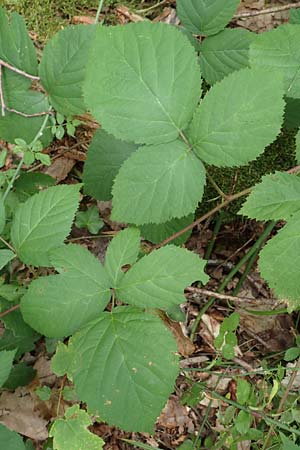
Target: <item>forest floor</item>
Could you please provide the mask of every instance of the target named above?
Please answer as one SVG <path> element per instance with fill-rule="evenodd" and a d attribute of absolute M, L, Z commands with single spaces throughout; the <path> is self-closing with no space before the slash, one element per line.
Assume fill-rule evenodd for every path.
<path fill-rule="evenodd" d="M 294 344 L 300 315 L 287 313 L 268 315 L 263 312 L 278 308 L 278 302 L 260 276 L 256 266 L 257 252 L 250 265 L 243 264 L 226 286 L 223 294 L 233 294 L 237 286 L 243 282 L 238 296 L 245 302 L 230 302 L 225 299 L 217 299 L 207 308 L 209 298 L 201 294 L 191 292 L 188 296 L 188 301 L 182 308 L 185 318 L 180 327 L 176 322 L 170 323 L 180 348 L 182 372 L 177 381 L 176 390 L 158 419 L 154 435 L 126 433 L 103 423 L 95 423 L 91 429 L 105 440 L 105 450 L 129 450 L 135 448 L 174 450 L 187 441 L 186 449 L 227 448 L 231 432 L 235 432 L 236 393 L 238 376 L 247 379 L 257 398 L 257 412 L 254 416 L 254 427 L 260 428 L 260 411 L 276 411 L 281 397 L 271 398 L 275 383 L 280 377 L 284 352 Z M 251 249 L 264 228 L 264 224 L 243 220 L 234 214 L 241 204 L 236 203 L 222 214 L 196 227 L 185 246 L 189 249 L 208 259 L 207 271 L 211 279 L 206 289 L 216 292 L 224 279 Z M 93 23 L 99 0 L 0 0 L 0 5 L 19 12 L 25 17 L 36 47 L 41 50 L 50 37 L 58 30 L 70 24 Z M 262 175 L 277 170 L 287 170 L 295 165 L 294 131 L 282 134 L 266 151 L 262 157 L 242 169 L 216 170 L 212 173 L 225 193 L 241 190 L 258 182 Z M 78 128 L 75 138 L 67 137 L 53 143 L 47 151 L 53 162 L 46 172 L 59 182 L 74 178 L 80 179 L 88 144 L 97 126 L 91 119 Z M 127 0 L 121 1 L 107 0 L 99 18 L 107 24 L 119 24 L 147 20 L 178 24 L 175 7 L 176 2 L 172 0 Z M 219 333 L 223 318 L 235 311 L 241 315 L 237 332 L 238 344 L 234 349 L 234 357 L 227 360 L 215 351 L 214 340 Z M 50 370 L 51 346 L 40 341 L 34 353 L 26 356 L 27 360 L 32 362 L 37 370 L 37 383 L 49 386 L 55 391 L 60 392 L 62 380 L 55 377 Z M 260 32 L 271 29 L 288 20 L 289 11 L 280 12 L 232 20 L 231 27 L 239 26 L 255 32 Z M 57 405 L 57 400 L 32 400 L 32 394 L 27 416 L 27 427 L 34 430 L 40 425 L 46 429 Z M 87 230 L 79 229 L 74 226 L 69 241 L 80 241 L 102 260 L 110 237 L 91 235 Z M 251 12 L 275 6 L 286 5 L 287 1 L 243 0 L 238 12 Z M 97 206 L 105 223 L 104 233 L 112 235 L 120 228 L 109 220 L 110 203 L 98 202 Z M 213 188 L 208 187 L 199 215 L 211 208 L 219 198 Z M 31 437 L 37 450 L 51 449 L 51 442 L 41 443 L 33 431 Z M 244 441 L 237 446 L 237 450 L 251 450 L 251 441 Z M 9 400 L 16 403 L 16 410 L 20 407 L 19 392 Z M 134 440 L 149 447 L 141 447 L 127 443 L 123 439 Z M 15 429 L 21 433 L 16 416 Z M 212 397 L 211 392 L 217 392 L 219 399 Z M 286 386 L 289 380 L 288 376 L 282 383 Z M 278 224 L 273 233 L 280 229 Z M 29 394 L 22 390 L 22 396 Z M 29 413 L 34 408 L 35 415 Z M 88 197 L 85 202 L 89 205 Z"/>

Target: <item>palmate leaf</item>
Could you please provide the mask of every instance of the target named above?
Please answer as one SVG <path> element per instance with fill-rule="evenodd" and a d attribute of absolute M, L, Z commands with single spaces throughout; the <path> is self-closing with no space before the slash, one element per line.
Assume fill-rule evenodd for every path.
<path fill-rule="evenodd" d="M 177 138 L 181 130 L 185 128 L 191 119 L 201 94 L 201 83 L 200 72 L 195 51 L 185 36 L 175 28 L 161 23 L 149 23 L 143 22 L 124 26 L 108 27 L 102 27 L 97 30 L 96 37 L 91 50 L 84 90 L 86 103 L 95 117 L 101 124 L 106 131 L 118 138 L 139 143 L 151 144 L 171 141 Z"/>
<path fill-rule="evenodd" d="M 50 429 L 49 436 L 54 438 L 53 439 L 54 450 L 65 450 L 69 449 L 76 450 L 101 450 L 105 442 L 95 434 L 91 433 L 87 428 L 93 423 L 86 411 L 80 409 L 78 405 L 74 405 L 67 410 L 65 414 L 65 419 L 56 419 Z"/>
<path fill-rule="evenodd" d="M 10 373 L 12 368 L 13 362 L 15 356 L 16 350 L 11 350 L 13 351 L 1 351 L 0 354 L 0 388 L 1 388 L 9 376 Z"/>
<path fill-rule="evenodd" d="M 157 244 L 161 242 L 170 236 L 186 227 L 191 224 L 194 220 L 194 213 L 179 219 L 173 219 L 165 223 L 161 224 L 146 224 L 141 227 L 141 233 L 144 238 L 145 239 L 155 244 Z M 176 245 L 181 245 L 185 243 L 191 234 L 192 230 L 186 232 L 171 242 Z"/>
<path fill-rule="evenodd" d="M 177 0 L 177 13 L 184 27 L 194 34 L 209 35 L 215 34 L 224 29 L 232 18 L 240 2 L 240 0 L 215 0 Z"/>
<path fill-rule="evenodd" d="M 86 402 L 90 410 L 100 415 L 102 419 L 125 430 L 136 431 L 153 432 L 155 421 L 173 389 L 175 380 L 179 369 L 175 341 L 169 330 L 165 326 L 158 317 L 148 314 L 136 308 L 126 307 L 116 307 L 111 314 L 106 312 L 77 333 L 70 339 L 68 347 L 73 357 L 73 361 L 67 373 L 72 376 L 77 394 L 82 401 Z M 53 368 L 59 369 L 54 357 Z"/>
<path fill-rule="evenodd" d="M 42 84 L 49 95 L 52 106 L 63 115 L 67 116 L 84 113 L 86 109 L 83 100 L 82 86 L 85 74 L 85 70 L 87 59 L 88 49 L 93 39 L 96 27 L 81 25 L 76 26 L 70 26 L 60 31 L 49 41 L 45 47 L 39 70 Z"/>
<path fill-rule="evenodd" d="M 21 302 L 21 310 L 25 321 L 36 330 L 49 337 L 61 337 L 70 335 L 101 313 L 106 306 L 110 298 L 110 282 L 102 265 L 88 250 L 78 245 L 68 245 L 55 250 L 50 253 L 50 259 L 52 264 L 61 274 L 38 278 L 31 283 Z"/>
<path fill-rule="evenodd" d="M 218 81 L 222 80 L 226 76 L 235 71 L 249 66 L 249 49 L 250 43 L 254 40 L 256 36 L 255 34 L 243 29 L 226 29 L 214 36 L 206 38 L 203 43 L 199 46 L 200 56 L 200 65 L 202 74 L 205 80 L 211 85 Z"/>
<path fill-rule="evenodd" d="M 300 284 L 299 275 L 300 253 L 300 213 L 293 217 L 275 237 L 270 240 L 260 253 L 259 263 L 259 267 L 262 277 L 265 278 L 269 285 L 275 292 L 278 297 L 287 301 L 291 311 L 300 307 Z"/>
<path fill-rule="evenodd" d="M 251 67 L 255 67 L 259 68 L 268 69 L 272 75 L 275 73 L 282 73 L 284 78 L 284 85 L 286 97 L 300 98 L 300 49 L 298 44 L 300 37 L 300 25 L 295 25 L 285 24 L 271 31 L 260 34 L 250 47 L 250 61 Z"/>
<path fill-rule="evenodd" d="M 205 170 L 202 163 L 182 141 L 177 140 L 170 143 L 143 147 L 139 149 L 128 158 L 122 166 L 116 178 L 113 188 L 113 204 L 112 219 L 121 222 L 126 222 L 141 225 L 148 223 L 163 223 L 175 217 L 183 217 L 194 211 L 202 197 L 205 183 Z"/>
<path fill-rule="evenodd" d="M 219 167 L 227 167 L 243 165 L 257 158 L 263 151 L 265 147 L 275 139 L 280 130 L 283 117 L 284 107 L 282 77 L 276 73 L 258 69 L 254 70 L 248 68 L 233 73 L 212 87 L 200 104 L 194 117 L 187 134 L 189 140 L 198 156 L 206 162 Z"/>
<path fill-rule="evenodd" d="M 20 435 L 14 431 L 12 431 L 6 427 L 4 425 L 0 424 L 0 448 L 2 448 L 6 450 L 25 450 L 25 446 L 22 439 Z"/>
<path fill-rule="evenodd" d="M 193 253 L 181 248 L 170 245 L 154 251 L 149 255 L 145 256 L 141 259 L 125 274 L 116 290 L 116 294 L 122 301 L 132 305 L 147 308 L 158 308 L 167 310 L 173 306 L 185 302 L 185 298 L 183 292 L 185 288 L 195 281 L 200 281 L 204 284 L 209 280 L 208 276 L 204 273 L 204 269 L 206 262 Z"/>
<path fill-rule="evenodd" d="M 300 210 L 300 179 L 296 175 L 280 172 L 276 172 L 275 174 L 263 176 L 261 183 L 260 183 L 255 186 L 240 211 L 240 213 L 251 218 L 259 220 L 274 220 L 289 219 L 294 214 Z"/>
<path fill-rule="evenodd" d="M 64 239 L 68 236 L 79 202 L 79 191 L 81 184 L 75 185 L 64 185 L 52 187 L 33 196 L 18 208 L 13 220 L 11 232 L 11 237 L 12 243 L 20 259 L 25 263 L 40 266 L 45 266 L 50 265 L 48 253 L 49 251 L 62 245 Z"/>
<path fill-rule="evenodd" d="M 119 233 L 110 243 L 107 250 L 105 258 L 105 268 L 111 282 L 111 287 L 117 287 L 124 275 L 121 269 L 123 265 L 130 264 L 134 264 L 137 259 L 140 247 L 140 233 L 138 229 L 132 228 L 127 228 Z"/>
<path fill-rule="evenodd" d="M 137 145 L 132 143 L 128 143 L 117 139 L 111 135 L 107 133 L 102 129 L 98 129 L 95 134 L 89 147 L 86 160 L 84 166 L 83 174 L 84 190 L 86 194 L 90 195 L 99 200 L 110 200 L 112 197 L 112 190 L 113 182 L 123 162 L 137 149 Z"/>

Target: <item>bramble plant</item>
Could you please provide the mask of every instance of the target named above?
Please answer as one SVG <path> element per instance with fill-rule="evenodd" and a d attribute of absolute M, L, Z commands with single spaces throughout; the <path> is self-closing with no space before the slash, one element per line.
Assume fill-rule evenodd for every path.
<path fill-rule="evenodd" d="M 14 282 L 0 284 L 1 319 L 5 326 L 0 355 L 0 384 L 4 386 L 21 355 L 32 350 L 40 336 L 59 340 L 52 362 L 52 371 L 73 381 L 78 400 L 87 404 L 88 413 L 75 405 L 54 422 L 50 430 L 55 449 L 101 449 L 105 443 L 87 430 L 93 416 L 128 431 L 153 432 L 156 420 L 172 392 L 180 369 L 176 341 L 157 311 L 169 312 L 185 301 L 184 290 L 196 281 L 205 285 L 209 279 L 204 270 L 206 261 L 179 246 L 185 242 L 194 226 L 235 200 L 250 193 L 239 214 L 262 221 L 286 221 L 285 227 L 261 249 L 259 261 L 260 272 L 279 298 L 287 302 L 290 312 L 300 308 L 300 286 L 298 272 L 300 260 L 300 182 L 297 169 L 266 175 L 254 188 L 230 195 L 221 194 L 223 202 L 209 213 L 194 220 L 195 211 L 202 198 L 207 177 L 220 194 L 220 189 L 210 176 L 208 166 L 239 167 L 256 159 L 277 136 L 292 110 L 285 107 L 299 102 L 300 23 L 286 24 L 260 35 L 239 29 L 224 29 L 236 11 L 239 1 L 177 0 L 177 13 L 185 30 L 161 23 L 142 22 L 123 26 L 83 25 L 71 26 L 58 32 L 46 45 L 39 63 L 23 19 L 14 12 L 10 17 L 0 8 L 0 138 L 13 145 L 13 152 L 19 159 L 17 168 L 0 174 L 0 269 L 6 270 L 17 257 L 24 265 L 49 268 L 51 275 L 36 277 L 25 289 Z M 53 186 L 55 180 L 42 173 L 29 174 L 24 168 L 36 160 L 45 165 L 51 164 L 50 156 L 42 152 L 54 138 L 61 139 L 66 133 L 73 136 L 80 122 L 77 116 L 90 111 L 100 125 L 90 145 L 83 171 L 83 183 Z M 99 200 L 112 200 L 112 220 L 131 225 L 111 239 L 103 265 L 86 247 L 65 243 L 73 223 L 96 234 L 103 225 L 95 207 L 78 212 L 81 188 L 85 194 Z M 235 313 L 224 321 L 215 345 L 227 360 L 233 358 L 239 315 Z M 241 409 L 237 417 L 234 439 L 253 434 L 251 414 Z M 0 443 L 5 447 L 11 439 L 16 450 L 25 448 L 19 436 L 0 424 Z M 254 405 L 251 393 L 242 400 L 243 381 L 238 381 L 239 405 Z M 157 245 L 147 256 L 141 253 L 142 237 Z M 201 75 L 211 87 L 204 96 Z M 4 168 L 7 152 L 2 150 L 0 164 Z M 298 161 L 300 144 L 299 131 L 296 138 Z M 193 35 L 206 36 L 201 45 Z M 42 93 L 31 85 L 40 82 Z"/>

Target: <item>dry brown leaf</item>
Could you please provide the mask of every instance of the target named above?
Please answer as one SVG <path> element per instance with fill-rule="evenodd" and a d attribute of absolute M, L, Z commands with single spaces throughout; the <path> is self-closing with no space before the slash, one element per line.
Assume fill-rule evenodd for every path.
<path fill-rule="evenodd" d="M 116 13 L 120 16 L 122 16 L 128 20 L 130 22 L 143 22 L 144 20 L 144 18 L 134 13 L 130 12 L 128 8 L 125 6 L 121 5 L 115 8 Z"/>
<path fill-rule="evenodd" d="M 66 158 L 68 157 L 61 157 L 56 159 L 46 171 L 45 173 L 51 176 L 56 179 L 57 182 L 63 181 L 68 175 L 72 169 L 74 167 L 75 163 L 74 159 Z"/>
<path fill-rule="evenodd" d="M 95 22 L 95 18 L 90 16 L 74 16 L 72 19 L 72 24 L 82 24 L 93 25 Z"/>
<path fill-rule="evenodd" d="M 185 336 L 181 327 L 180 323 L 174 321 L 169 318 L 163 311 L 159 311 L 159 314 L 162 320 L 172 333 L 175 338 L 177 345 L 179 353 L 183 356 L 187 357 L 192 354 L 193 354 L 195 350 L 195 346 L 187 336 Z"/>
<path fill-rule="evenodd" d="M 158 421 L 158 425 L 166 428 L 173 429 L 177 427 L 186 427 L 189 429 L 193 428 L 193 424 L 188 414 L 188 409 L 185 405 L 184 407 L 175 396 L 171 396 L 167 404 L 159 417 Z"/>

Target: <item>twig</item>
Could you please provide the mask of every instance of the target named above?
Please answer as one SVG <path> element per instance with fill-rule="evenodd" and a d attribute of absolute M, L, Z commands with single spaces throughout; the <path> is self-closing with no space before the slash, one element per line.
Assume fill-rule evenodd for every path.
<path fill-rule="evenodd" d="M 199 218 L 181 230 L 175 233 L 171 236 L 155 246 L 154 249 L 157 249 L 169 243 L 186 232 L 192 229 L 197 225 L 204 221 L 215 214 L 215 213 L 219 211 L 235 200 L 239 199 L 239 198 L 248 194 L 251 192 L 252 188 L 248 188 L 236 194 L 230 196 L 220 204 L 218 205 L 210 211 Z"/>
<path fill-rule="evenodd" d="M 104 1 L 105 0 L 100 0 L 99 3 L 95 19 L 94 23 L 95 25 L 98 24 L 100 15 L 103 7 Z"/>
<path fill-rule="evenodd" d="M 37 76 L 31 75 L 26 72 L 15 67 L 1 59 L 0 60 L 0 66 L 6 67 L 7 68 L 14 72 L 27 78 L 32 80 L 36 80 L 39 81 L 41 77 Z"/>
<path fill-rule="evenodd" d="M 214 297 L 221 300 L 228 300 L 237 303 L 243 303 L 247 302 L 256 304 L 257 303 L 257 299 L 245 297 L 239 297 L 215 292 L 205 289 L 193 287 L 188 287 L 187 286 L 186 291 L 190 293 L 194 293 L 204 295 L 210 297 Z"/>
<path fill-rule="evenodd" d="M 0 240 L 3 244 L 7 246 L 7 248 L 8 248 L 13 252 L 15 253 L 15 249 L 1 236 L 0 235 Z"/>
<path fill-rule="evenodd" d="M 260 15 L 271 14 L 287 10 L 294 8 L 300 8 L 300 2 L 296 2 L 298 3 L 290 3 L 286 5 L 269 8 L 257 11 L 246 12 L 242 12 L 235 15 L 233 19 L 238 19 L 252 17 L 258 16 Z"/>
<path fill-rule="evenodd" d="M 158 7 L 165 5 L 170 0 L 163 0 L 156 3 L 156 4 L 144 9 L 138 10 L 135 12 L 139 14 L 146 13 L 157 8 Z"/>
<path fill-rule="evenodd" d="M 14 311 L 20 308 L 20 304 L 16 304 L 18 305 L 15 305 L 7 310 L 1 313 L 0 314 L 0 318 L 1 318 Z"/>
<path fill-rule="evenodd" d="M 4 109 L 8 111 L 9 112 L 14 113 L 23 117 L 30 118 L 34 117 L 38 117 L 52 114 L 52 112 L 50 111 L 46 111 L 35 113 L 29 114 L 16 110 L 12 108 L 7 107 L 4 102 Z M 3 110 L 3 104 L 1 99 L 2 107 Z"/>

